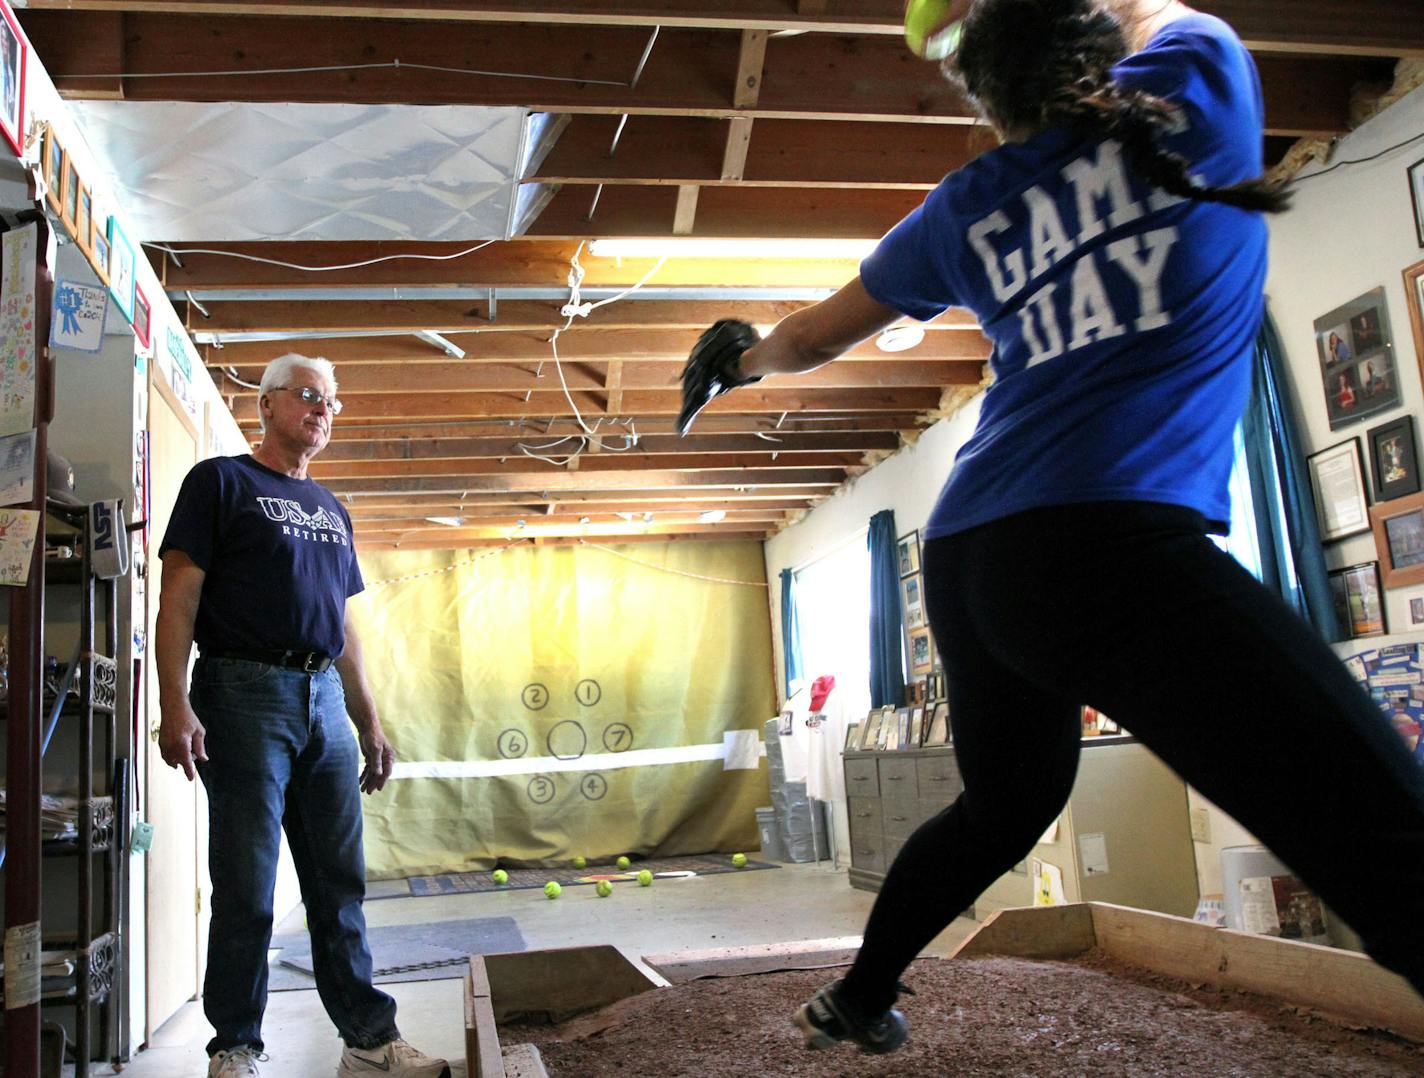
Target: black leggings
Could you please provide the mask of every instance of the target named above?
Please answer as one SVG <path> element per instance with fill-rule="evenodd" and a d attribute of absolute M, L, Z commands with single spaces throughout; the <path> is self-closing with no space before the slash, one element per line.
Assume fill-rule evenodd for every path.
<path fill-rule="evenodd" d="M 1388 721 L 1312 628 L 1204 535 L 1200 516 L 1185 509 L 1144 503 L 1107 503 L 1034 510 L 927 543 L 923 554 L 927 612 L 947 672 L 953 742 L 965 790 L 955 803 L 917 829 L 892 864 L 870 916 L 861 950 L 845 981 L 845 993 L 876 1013 L 893 1002 L 896 980 L 911 960 L 988 886 L 1022 859 L 1063 808 L 1073 786 L 1080 748 L 1079 704 L 1093 705 L 1126 728 L 1191 785 L 1261 839 L 1360 935 L 1369 953 L 1424 992 L 1424 774 Z"/>

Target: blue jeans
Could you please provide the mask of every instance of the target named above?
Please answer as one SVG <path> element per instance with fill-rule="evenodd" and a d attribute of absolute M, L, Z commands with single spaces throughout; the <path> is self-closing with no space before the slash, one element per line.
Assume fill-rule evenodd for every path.
<path fill-rule="evenodd" d="M 205 728 L 208 761 L 197 766 L 209 797 L 212 912 L 204 995 L 204 1012 L 215 1030 L 208 1054 L 246 1044 L 262 1048 L 261 1023 L 267 996 L 267 954 L 272 932 L 274 890 L 282 829 L 286 831 L 299 878 L 310 933 L 318 995 L 345 1043 L 351 1047 L 376 1047 L 397 1037 L 394 999 L 374 987 L 362 905 L 365 888 L 358 750 L 337 669 L 315 674 L 248 661 L 200 658 L 195 666 L 190 693 L 192 707 Z"/>

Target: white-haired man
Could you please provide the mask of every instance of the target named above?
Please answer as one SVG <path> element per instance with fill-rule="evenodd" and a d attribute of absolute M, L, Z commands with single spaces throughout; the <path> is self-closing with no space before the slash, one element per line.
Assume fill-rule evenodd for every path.
<path fill-rule="evenodd" d="M 165 762 L 203 780 L 210 806 L 212 914 L 203 1008 L 216 1033 L 208 1045 L 210 1078 L 249 1078 L 264 1057 L 261 1023 L 267 997 L 267 960 L 281 832 L 285 828 L 299 877 L 309 927 L 318 993 L 344 1044 L 337 1078 L 372 1074 L 434 1078 L 450 1075 L 446 1061 L 425 1056 L 399 1038 L 394 999 L 374 987 L 362 905 L 365 889 L 360 794 L 382 790 L 395 763 L 363 671 L 360 646 L 347 614 L 346 599 L 363 589 L 347 512 L 330 492 L 307 476 L 308 463 L 328 444 L 333 417 L 341 412 L 331 363 L 290 353 L 271 361 L 261 379 L 257 401 L 264 439 L 251 455 L 204 460 L 192 469 L 182 485 L 160 553 L 164 564 L 155 642 L 162 714 L 159 747 Z M 190 688 L 185 679 L 193 643 L 200 649 Z M 365 763 L 360 770 L 353 721 Z"/>

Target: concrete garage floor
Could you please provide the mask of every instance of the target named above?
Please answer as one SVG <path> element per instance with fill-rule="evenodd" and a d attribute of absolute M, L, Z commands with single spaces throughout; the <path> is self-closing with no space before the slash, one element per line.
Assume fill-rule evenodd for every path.
<path fill-rule="evenodd" d="M 551 902 L 538 889 L 368 901 L 365 909 L 370 926 L 505 916 L 515 919 L 529 950 L 598 943 L 616 943 L 632 956 L 723 947 L 859 936 L 874 895 L 850 888 L 845 872 L 818 865 L 786 865 L 774 870 L 717 874 L 685 880 L 661 880 L 649 889 L 620 884 L 609 899 L 597 899 L 591 886 L 568 887 L 561 898 Z M 314 990 L 272 992 L 263 1028 L 271 1060 L 262 1066 L 263 1078 L 314 1078 L 334 1074 L 341 1045 Z M 450 1058 L 455 1075 L 464 1075 L 461 979 L 447 979 L 382 985 L 398 1001 L 401 1032 L 422 1050 Z M 122 1070 L 126 1078 L 198 1078 L 206 1073 L 204 1047 L 211 1034 L 198 1001 L 185 1005 Z M 933 942 L 927 953 L 945 955 L 978 926 L 962 917 Z M 299 931 L 303 918 L 299 909 L 278 928 L 279 932 Z M 374 883 L 371 895 L 387 893 L 390 884 Z M 90 1070 L 94 1075 L 115 1073 L 105 1064 Z"/>

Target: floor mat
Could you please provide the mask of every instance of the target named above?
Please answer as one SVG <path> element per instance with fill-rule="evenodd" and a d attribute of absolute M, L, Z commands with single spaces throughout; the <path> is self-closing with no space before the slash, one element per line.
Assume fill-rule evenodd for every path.
<path fill-rule="evenodd" d="M 410 896 L 425 897 L 437 895 L 534 888 L 541 888 L 552 879 L 564 886 L 596 883 L 604 878 L 614 883 L 635 883 L 638 871 L 650 870 L 657 879 L 778 868 L 774 863 L 749 860 L 741 869 L 733 865 L 729 854 L 698 855 L 633 861 L 628 870 L 621 870 L 612 864 L 590 866 L 582 870 L 571 867 L 549 868 L 506 868 L 509 879 L 505 884 L 496 884 L 487 871 L 411 877 L 407 881 Z M 380 898 L 407 897 L 399 893 L 386 893 Z"/>
<path fill-rule="evenodd" d="M 454 978 L 465 975 L 468 955 L 524 951 L 527 945 L 513 917 L 494 917 L 415 924 L 368 927 L 367 936 L 374 963 L 376 983 Z M 270 946 L 281 951 L 269 965 L 269 989 L 278 991 L 314 987 L 310 936 L 303 932 L 274 937 Z"/>

